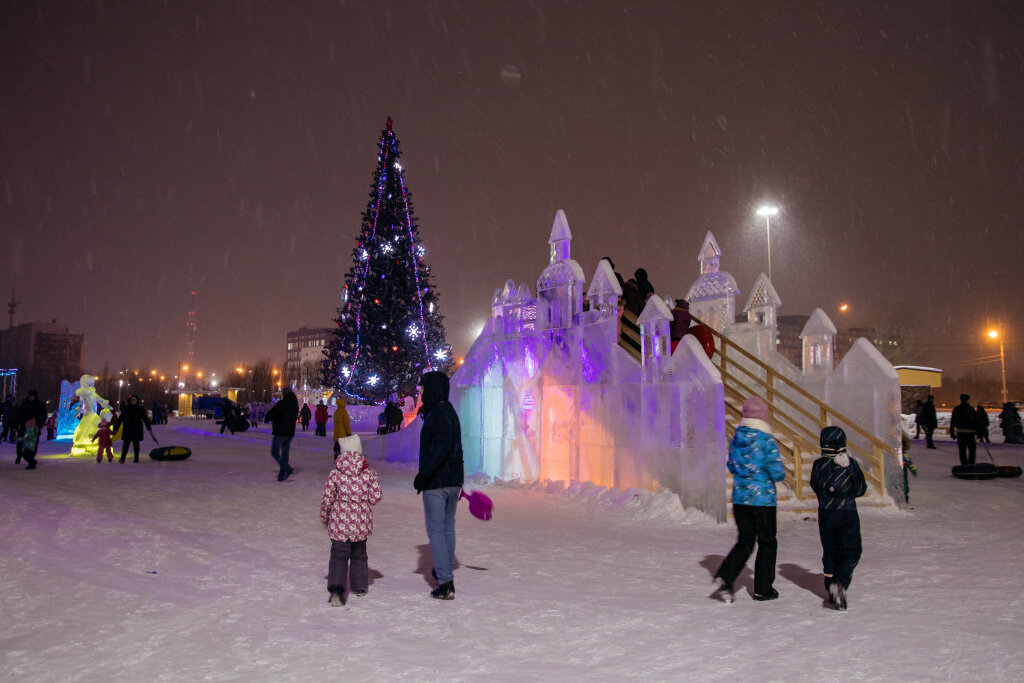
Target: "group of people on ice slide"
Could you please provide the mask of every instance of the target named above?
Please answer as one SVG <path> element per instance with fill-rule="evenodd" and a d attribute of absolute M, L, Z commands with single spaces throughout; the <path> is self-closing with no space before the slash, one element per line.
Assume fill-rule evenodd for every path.
<path fill-rule="evenodd" d="M 716 593 L 723 602 L 733 602 L 735 595 L 734 583 L 757 545 L 753 599 L 760 601 L 775 600 L 780 596 L 774 585 L 777 549 L 776 524 L 776 483 L 785 479 L 785 471 L 775 439 L 768 424 L 769 408 L 761 398 L 753 396 L 742 405 L 742 418 L 730 443 L 727 466 L 734 479 L 732 493 L 733 513 L 738 531 L 737 541 L 715 574 Z M 844 430 L 836 426 L 826 426 L 820 433 L 821 456 L 813 463 L 810 484 L 818 499 L 818 528 L 823 551 L 824 582 L 829 604 L 838 610 L 846 610 L 848 590 L 862 551 L 859 517 L 855 500 L 867 492 L 865 477 L 857 462 L 848 455 Z"/>

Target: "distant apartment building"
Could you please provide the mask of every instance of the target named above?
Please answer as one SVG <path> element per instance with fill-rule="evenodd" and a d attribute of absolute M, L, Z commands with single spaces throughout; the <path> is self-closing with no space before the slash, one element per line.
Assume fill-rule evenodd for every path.
<path fill-rule="evenodd" d="M 0 331 L 0 367 L 18 369 L 18 390 L 36 388 L 40 393 L 40 397 L 44 400 L 59 396 L 59 385 L 61 380 L 77 380 L 83 372 L 83 358 L 84 334 L 72 334 L 67 326 L 53 321 L 27 323 Z"/>
<path fill-rule="evenodd" d="M 327 345 L 333 333 L 332 329 L 303 327 L 298 330 L 287 333 L 287 344 L 285 368 L 285 380 L 289 386 L 296 386 L 300 387 L 304 384 L 312 385 L 314 381 L 314 365 L 318 365 L 323 360 L 322 352 Z"/>

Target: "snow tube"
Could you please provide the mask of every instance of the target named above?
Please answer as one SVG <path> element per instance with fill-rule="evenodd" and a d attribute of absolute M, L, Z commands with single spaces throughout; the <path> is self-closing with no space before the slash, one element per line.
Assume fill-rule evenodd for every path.
<path fill-rule="evenodd" d="M 993 479 L 998 476 L 999 468 L 994 465 L 986 463 L 979 463 L 981 464 L 956 466 L 952 467 L 952 475 L 958 478 L 965 479 L 982 480 Z"/>
<path fill-rule="evenodd" d="M 190 449 L 186 447 L 176 446 L 170 446 L 153 449 L 149 454 L 151 459 L 158 461 L 178 461 L 186 459 L 191 455 Z"/>
<path fill-rule="evenodd" d="M 1024 471 L 1020 466 L 998 466 L 997 476 L 1001 478 L 1013 478 L 1020 477 Z"/>

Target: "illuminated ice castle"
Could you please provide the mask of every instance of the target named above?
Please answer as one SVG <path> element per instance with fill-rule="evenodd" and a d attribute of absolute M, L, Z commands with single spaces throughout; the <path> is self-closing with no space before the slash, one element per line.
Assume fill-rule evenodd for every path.
<path fill-rule="evenodd" d="M 817 452 L 817 435 L 823 423 L 841 424 L 846 429 L 852 450 L 865 466 L 875 504 L 891 505 L 902 479 L 899 456 L 899 386 L 895 371 L 869 342 L 860 339 L 837 367 L 833 367 L 835 328 L 822 311 L 815 311 L 801 335 L 805 347 L 803 368 L 796 367 L 776 351 L 776 308 L 782 303 L 768 278 L 759 275 L 744 309 L 748 320 L 735 323 L 735 298 L 741 293 L 733 277 L 720 269 L 721 252 L 712 234 L 707 234 L 698 256 L 701 271 L 686 295 L 692 315 L 715 331 L 702 331 L 715 348 L 711 358 L 692 333 L 682 337 L 674 347 L 669 333 L 674 314 L 660 295 L 651 296 L 635 320 L 640 346 L 632 352 L 620 340 L 619 301 L 623 293 L 607 260 L 598 263 L 586 295 L 583 269 L 571 256 L 571 232 L 564 213 L 558 210 L 550 236 L 550 262 L 537 280 L 535 298 L 527 285 L 508 281 L 492 295 L 490 318 L 452 379 L 452 401 L 460 415 L 467 474 L 480 473 L 504 480 L 583 482 L 614 488 L 668 489 L 678 494 L 684 506 L 699 508 L 724 521 L 727 509 L 726 440 L 738 420 L 741 401 L 756 392 L 772 405 L 772 422 L 790 475 L 780 489 L 780 507 L 814 507 L 805 476 Z M 387 446 L 388 458 L 404 459 Z"/>

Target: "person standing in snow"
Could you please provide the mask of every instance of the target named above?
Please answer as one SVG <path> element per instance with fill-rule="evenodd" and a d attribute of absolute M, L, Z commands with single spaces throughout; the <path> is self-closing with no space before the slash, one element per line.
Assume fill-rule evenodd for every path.
<path fill-rule="evenodd" d="M 419 449 L 419 469 L 414 481 L 414 489 L 423 495 L 425 522 L 434 565 L 433 575 L 440 585 L 430 593 L 432 598 L 450 600 L 455 598 L 453 575 L 456 539 L 455 530 L 455 514 L 464 478 L 464 470 L 460 420 L 452 405 L 448 400 L 450 388 L 449 378 L 441 371 L 431 371 L 421 377 L 419 384 L 423 388 L 420 415 L 424 422 L 421 431 Z"/>
<path fill-rule="evenodd" d="M 333 432 L 334 450 L 335 456 L 340 455 L 340 450 L 339 439 L 352 435 L 351 425 L 349 416 L 347 412 L 347 400 L 343 397 L 338 397 L 336 404 L 336 408 L 333 415 Z"/>
<path fill-rule="evenodd" d="M 829 601 L 837 610 L 847 610 L 846 592 L 849 588 L 853 572 L 859 561 L 862 551 L 859 517 L 855 498 L 865 495 L 867 488 L 866 481 L 858 463 L 846 451 L 846 434 L 837 426 L 824 427 L 820 434 L 821 456 L 813 463 L 810 484 L 818 499 L 818 524 L 823 553 L 824 580 Z"/>
<path fill-rule="evenodd" d="M 315 431 L 315 436 L 326 436 L 326 425 L 329 416 L 327 407 L 323 400 L 321 399 L 315 410 L 315 422 L 316 426 Z"/>
<path fill-rule="evenodd" d="M 140 403 L 137 395 L 133 394 L 129 398 L 128 403 L 124 406 L 122 411 L 113 424 L 113 431 L 116 432 L 119 427 L 123 425 L 122 442 L 122 451 L 120 459 L 121 464 L 125 463 L 129 445 L 133 447 L 134 456 L 132 461 L 138 464 L 141 441 L 144 437 L 143 427 L 152 434 L 151 425 L 145 409 Z"/>
<path fill-rule="evenodd" d="M 983 404 L 979 403 L 975 412 L 975 429 L 978 442 L 986 442 L 991 443 L 989 435 L 989 429 L 990 421 L 987 413 L 984 408 Z"/>
<path fill-rule="evenodd" d="M 1013 402 L 1005 402 L 998 417 L 1000 426 L 1003 432 L 1005 443 L 1020 443 L 1021 423 L 1021 419 L 1018 410 Z"/>
<path fill-rule="evenodd" d="M 370 466 L 362 452 L 360 436 L 353 435 L 340 439 L 341 452 L 327 478 L 320 505 L 320 519 L 327 527 L 332 542 L 328 572 L 328 588 L 331 606 L 344 606 L 346 580 L 348 576 L 351 592 L 360 597 L 366 594 L 369 582 L 366 543 L 373 530 L 373 506 L 382 500 L 382 491 L 377 474 Z"/>
<path fill-rule="evenodd" d="M 100 415 L 101 422 L 98 426 L 98 431 L 92 435 L 92 441 L 98 441 L 97 463 L 101 463 L 104 453 L 108 458 L 108 462 L 112 462 L 114 457 L 112 446 L 112 442 L 115 431 L 111 426 L 112 412 L 108 409 L 104 409 Z"/>
<path fill-rule="evenodd" d="M 760 397 L 752 396 L 742 406 L 743 416 L 729 445 L 728 469 L 733 475 L 732 497 L 734 518 L 737 524 L 738 536 L 736 543 L 715 574 L 714 579 L 718 587 L 716 591 L 725 602 L 732 602 L 734 595 L 734 582 L 742 570 L 756 545 L 754 599 L 759 601 L 774 600 L 780 594 L 773 588 L 777 547 L 776 492 L 775 483 L 784 479 L 786 473 L 768 423 L 769 407 Z"/>
<path fill-rule="evenodd" d="M 936 449 L 933 440 L 933 433 L 938 425 L 937 415 L 933 396 L 929 395 L 927 400 L 923 405 L 919 414 L 918 423 L 925 432 L 926 444 L 926 448 L 931 449 Z"/>
<path fill-rule="evenodd" d="M 957 442 L 961 466 L 972 465 L 976 464 L 975 413 L 974 408 L 969 405 L 969 394 L 960 394 L 960 404 L 953 409 L 950 420 L 949 433 Z"/>
<path fill-rule="evenodd" d="M 308 430 L 308 426 L 311 419 L 312 413 L 308 403 L 304 402 L 302 406 L 301 410 L 299 414 L 302 427 L 304 432 Z"/>
<path fill-rule="evenodd" d="M 11 435 L 16 442 L 16 464 L 24 458 L 29 464 L 29 469 L 35 469 L 35 461 L 34 456 L 31 460 L 26 456 L 22 438 L 25 434 L 29 420 L 34 420 L 37 429 L 46 422 L 47 412 L 45 404 L 39 400 L 37 390 L 33 389 L 29 391 L 23 402 L 9 413 Z"/>
<path fill-rule="evenodd" d="M 275 404 L 267 413 L 266 417 L 272 424 L 272 456 L 279 466 L 278 482 L 285 481 L 294 470 L 289 463 L 290 444 L 295 434 L 295 426 L 299 409 L 297 399 L 293 391 L 287 389 L 282 399 Z"/>

